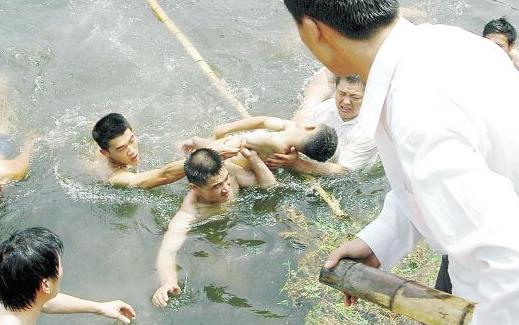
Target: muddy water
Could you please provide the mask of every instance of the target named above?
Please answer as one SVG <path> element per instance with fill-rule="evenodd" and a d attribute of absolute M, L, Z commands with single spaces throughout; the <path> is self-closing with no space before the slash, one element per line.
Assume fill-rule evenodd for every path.
<path fill-rule="evenodd" d="M 102 0 L 60 0 L 0 1 L 0 74 L 7 78 L 12 90 L 11 99 L 18 117 L 14 123 L 19 135 L 37 127 L 43 130 L 29 180 L 7 187 L 0 208 L 0 238 L 15 229 L 31 226 L 46 226 L 60 235 L 65 244 L 63 292 L 96 300 L 122 299 L 132 304 L 138 312 L 138 324 L 302 324 L 308 306 L 292 307 L 284 303 L 287 297 L 280 293 L 289 265 L 295 265 L 302 251 L 301 245 L 280 238 L 279 233 L 291 226 L 284 211 L 292 206 L 311 219 L 330 220 L 330 211 L 308 188 L 300 178 L 285 172 L 277 173 L 283 186 L 270 192 L 246 190 L 229 212 L 193 230 L 177 258 L 185 294 L 167 309 L 159 310 L 151 305 L 150 298 L 158 284 L 154 261 L 165 225 L 178 208 L 186 189 L 185 181 L 150 191 L 115 189 L 97 184 L 83 171 L 95 147 L 90 139 L 90 129 L 97 119 L 108 112 L 117 111 L 127 116 L 139 137 L 143 170 L 155 167 L 181 156 L 176 147 L 176 141 L 194 135 L 208 135 L 212 126 L 237 118 L 237 114 L 217 93 L 165 27 L 155 19 L 144 1 Z M 253 115 L 262 114 L 289 117 L 299 102 L 302 85 L 319 66 L 300 42 L 294 24 L 280 1 L 186 0 L 160 2 L 165 9 Z M 487 20 L 507 14 L 514 24 L 519 25 L 519 13 L 510 0 L 497 1 L 403 1 L 425 12 L 429 21 L 454 23 L 478 33 Z M 351 215 L 362 219 L 379 209 L 388 187 L 382 172 L 322 181 L 325 187 L 334 193 Z M 104 318 L 87 315 L 43 316 L 40 324 L 110 324 Z"/>

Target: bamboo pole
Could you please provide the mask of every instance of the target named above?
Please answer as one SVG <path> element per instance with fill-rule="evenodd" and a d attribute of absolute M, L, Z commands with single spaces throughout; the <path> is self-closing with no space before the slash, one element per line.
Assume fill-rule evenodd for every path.
<path fill-rule="evenodd" d="M 320 274 L 319 281 L 341 291 L 346 291 L 355 296 L 377 304 L 394 312 L 411 318 L 422 323 L 432 325 L 449 324 L 470 324 L 475 304 L 458 297 L 433 289 L 366 265 L 343 258 L 333 270 L 322 268 Z"/>
<path fill-rule="evenodd" d="M 238 101 L 227 88 L 225 84 L 214 72 L 188 38 L 176 25 L 158 3 L 157 0 L 147 0 L 148 3 L 152 11 L 159 21 L 163 22 L 166 26 L 173 34 L 187 52 L 208 78 L 211 83 L 234 108 L 243 118 L 249 117 L 251 116 L 247 110 L 239 100 Z M 347 215 L 342 210 L 339 202 L 335 197 L 324 190 L 315 178 L 309 175 L 306 175 L 306 179 L 312 187 L 330 207 L 334 215 L 338 218 L 343 218 Z"/>

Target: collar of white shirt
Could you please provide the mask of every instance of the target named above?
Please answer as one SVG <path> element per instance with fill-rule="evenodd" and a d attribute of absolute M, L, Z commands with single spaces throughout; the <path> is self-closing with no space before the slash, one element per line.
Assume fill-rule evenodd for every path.
<path fill-rule="evenodd" d="M 415 32 L 416 26 L 401 16 L 398 21 L 381 46 L 370 69 L 360 113 L 358 118 L 359 122 L 363 127 L 367 135 L 374 138 L 382 110 L 390 85 L 393 74 L 401 57 L 403 56 L 405 49 L 408 45 L 411 34 Z"/>

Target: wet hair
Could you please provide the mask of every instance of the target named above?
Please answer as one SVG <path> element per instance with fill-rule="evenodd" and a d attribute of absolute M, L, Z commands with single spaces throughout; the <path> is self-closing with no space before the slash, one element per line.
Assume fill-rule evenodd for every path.
<path fill-rule="evenodd" d="M 60 239 L 48 229 L 39 227 L 35 227 L 15 232 L 6 240 L 0 244 L 0 302 L 7 310 L 14 311 L 18 311 L 30 309 L 33 305 L 36 299 L 37 293 L 40 287 L 42 280 L 51 278 L 58 279 L 59 273 L 59 257 L 63 251 L 63 245 Z"/>
<path fill-rule="evenodd" d="M 92 136 L 102 150 L 103 149 L 108 150 L 109 146 L 109 141 L 123 134 L 128 129 L 132 130 L 129 123 L 123 115 L 118 113 L 110 113 L 99 120 L 95 125 L 92 131 Z"/>
<path fill-rule="evenodd" d="M 326 161 L 331 158 L 334 154 L 337 148 L 338 142 L 338 137 L 336 131 L 332 128 L 324 124 L 319 124 L 315 133 L 306 140 L 302 147 L 300 151 L 310 158 L 317 161 L 322 162 Z"/>
<path fill-rule="evenodd" d="M 202 148 L 196 150 L 189 155 L 184 164 L 184 171 L 189 182 L 198 186 L 202 186 L 206 185 L 209 178 L 218 174 L 223 165 L 222 157 L 216 151 L 206 148 Z"/>
<path fill-rule="evenodd" d="M 517 32 L 513 25 L 508 22 L 505 17 L 502 17 L 497 19 L 492 20 L 485 25 L 483 31 L 483 37 L 485 37 L 489 34 L 495 33 L 498 34 L 502 34 L 506 36 L 508 40 L 508 45 L 513 45 L 517 37 Z"/>
<path fill-rule="evenodd" d="M 361 80 L 359 75 L 355 74 L 350 75 L 345 77 L 336 76 L 335 79 L 335 83 L 337 87 L 341 81 L 345 81 L 350 84 L 354 85 L 358 83 L 360 83 L 363 85 L 365 85 L 363 81 Z"/>
<path fill-rule="evenodd" d="M 307 16 L 311 18 L 316 19 L 328 25 L 339 32 L 346 37 L 359 40 L 368 39 L 381 27 L 387 26 L 398 17 L 399 4 L 398 0 L 284 0 L 285 5 L 298 24 L 301 24 L 303 17 Z"/>

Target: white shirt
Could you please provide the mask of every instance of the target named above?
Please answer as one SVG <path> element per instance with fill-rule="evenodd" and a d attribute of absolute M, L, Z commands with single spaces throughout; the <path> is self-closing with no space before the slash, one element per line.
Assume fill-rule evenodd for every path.
<path fill-rule="evenodd" d="M 339 141 L 337 151 L 334 157 L 336 162 L 342 166 L 350 170 L 356 170 L 373 164 L 376 160 L 378 156 L 375 142 L 372 136 L 367 136 L 358 122 L 357 118 L 347 121 L 343 121 L 338 112 L 334 96 L 318 105 L 313 111 L 312 122 L 318 124 L 322 123 L 334 128 L 337 133 Z"/>
<path fill-rule="evenodd" d="M 434 248 L 449 255 L 449 268 L 454 294 L 479 303 L 475 310 L 472 324 L 519 324 L 519 99 L 519 74 L 504 52 L 488 40 L 458 28 L 439 25 L 414 25 L 401 18 L 378 51 L 370 71 L 359 119 L 368 134 L 374 134 L 383 164 L 392 188 L 386 199 L 380 216 L 357 235 L 373 249 L 384 268 L 390 268 L 411 250 L 417 240 L 422 237 Z"/>

